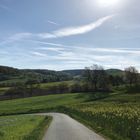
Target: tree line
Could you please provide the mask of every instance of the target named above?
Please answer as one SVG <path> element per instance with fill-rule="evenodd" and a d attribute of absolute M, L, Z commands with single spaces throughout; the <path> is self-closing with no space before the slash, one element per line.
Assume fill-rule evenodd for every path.
<path fill-rule="evenodd" d="M 42 88 L 41 85 L 40 81 L 35 77 L 30 76 L 28 80 L 24 83 L 18 83 L 16 84 L 7 91 L 6 92 L 4 95 L 7 97 L 12 98 L 18 98 L 36 96 L 40 95 L 55 94 L 71 93 L 82 92 L 94 92 L 98 91 L 107 92 L 112 91 L 112 88 L 116 87 L 123 86 L 127 87 L 127 89 L 132 89 L 133 91 L 137 88 L 139 91 L 140 83 L 140 75 L 138 71 L 135 67 L 131 66 L 125 69 L 122 73 L 123 74 L 114 75 L 107 73 L 107 71 L 101 66 L 97 65 L 93 65 L 90 67 L 86 67 L 83 72 L 81 76 L 77 79 L 77 78 L 72 80 L 74 81 L 71 83 L 65 82 L 61 82 L 57 84 L 51 84 L 53 85 L 46 87 L 48 88 Z"/>
<path fill-rule="evenodd" d="M 36 70 L 28 69 L 26 69 L 22 70 L 9 67 L 4 66 L 0 66 L 0 87 L 13 87 L 19 84 L 26 84 L 31 82 L 29 81 L 34 81 L 34 83 L 46 83 L 50 82 L 65 81 L 73 79 L 71 78 L 73 77 L 69 74 L 61 71 L 43 70 L 34 69 Z"/>
<path fill-rule="evenodd" d="M 122 85 L 131 86 L 129 87 L 139 85 L 140 81 L 140 75 L 138 71 L 135 67 L 131 66 L 127 68 L 125 68 L 123 74 L 121 75 L 117 75 L 115 76 L 107 74 L 107 73 L 102 66 L 96 65 L 94 65 L 90 67 L 86 67 L 84 73 L 83 78 L 84 76 L 84 81 L 86 81 L 92 89 L 93 90 L 97 91 L 98 90 L 108 90 L 113 86 L 118 86 Z"/>

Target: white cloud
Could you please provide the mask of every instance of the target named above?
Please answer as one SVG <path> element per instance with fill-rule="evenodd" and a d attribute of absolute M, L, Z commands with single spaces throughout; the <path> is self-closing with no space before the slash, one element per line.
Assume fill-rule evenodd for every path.
<path fill-rule="evenodd" d="M 47 55 L 43 53 L 37 52 L 31 52 L 32 55 L 42 57 L 46 57 Z"/>
<path fill-rule="evenodd" d="M 140 57 L 140 49 L 136 48 L 138 49 L 132 48 L 134 49 L 130 48 L 132 49 L 128 48 L 96 48 L 88 47 L 88 49 L 84 47 L 78 47 L 80 51 L 81 49 L 83 52 L 87 52 L 92 53 L 90 52 L 95 53 L 100 53 L 98 54 L 102 53 L 113 54 L 111 53 L 116 54 L 126 54 L 139 55 Z"/>
<path fill-rule="evenodd" d="M 108 16 L 101 18 L 94 22 L 86 25 L 74 27 L 70 27 L 64 28 L 54 31 L 51 33 L 44 33 L 40 34 L 40 37 L 45 38 L 56 38 L 69 36 L 81 34 L 84 34 L 93 30 L 99 27 L 105 22 L 113 17 L 115 15 L 111 15 L 109 16 Z"/>
<path fill-rule="evenodd" d="M 39 37 L 43 39 L 53 38 L 57 38 L 54 34 L 48 33 L 41 33 L 37 35 L 39 36 L 37 37 Z"/>
<path fill-rule="evenodd" d="M 48 51 L 61 52 L 65 50 L 64 48 L 56 47 L 58 48 L 54 47 L 53 48 L 51 47 L 43 47 L 39 48 L 36 48 L 39 50 Z"/>
<path fill-rule="evenodd" d="M 77 45 L 72 46 L 61 44 L 61 47 L 57 44 L 49 42 L 35 41 L 34 43 L 34 40 L 32 45 L 31 43 L 31 48 L 27 46 L 28 49 L 22 49 L 22 46 L 15 46 L 15 44 L 12 44 L 12 51 L 8 46 L 5 51 L 10 54 L 4 55 L 3 54 L 3 53 L 0 53 L 2 57 L 0 60 L 1 64 L 10 63 L 12 64 L 12 60 L 16 60 L 19 66 L 24 59 L 24 63 L 26 63 L 26 67 L 31 67 L 31 64 L 32 65 L 38 69 L 41 65 L 48 64 L 48 68 L 58 69 L 65 69 L 84 68 L 85 66 L 89 66 L 96 63 L 97 64 L 105 66 L 105 68 L 120 68 L 122 69 L 131 65 L 133 65 L 140 70 L 139 60 L 140 58 L 140 49 L 138 48 L 105 48 L 86 46 L 75 46 Z M 46 68 L 42 66 L 41 68 Z"/>
<path fill-rule="evenodd" d="M 22 33 L 18 33 L 10 37 L 9 36 L 9 40 L 14 41 L 28 38 L 32 36 L 34 34 L 31 33 L 26 32 Z"/>
<path fill-rule="evenodd" d="M 59 25 L 59 24 L 53 21 L 49 20 L 47 22 L 54 25 Z"/>
<path fill-rule="evenodd" d="M 111 15 L 109 16 L 108 16 L 101 18 L 94 22 L 86 25 L 74 27 L 70 27 L 64 28 L 54 31 L 51 33 L 32 33 L 28 32 L 18 33 L 13 35 L 9 37 L 5 40 L 2 42 L 0 42 L 0 46 L 1 45 L 14 42 L 15 41 L 17 41 L 25 39 L 32 39 L 33 42 L 33 39 L 36 40 L 44 39 L 55 38 L 65 37 L 75 35 L 84 34 L 89 32 L 99 27 L 108 20 L 112 18 L 115 15 Z M 52 45 L 57 46 L 55 45 L 61 46 L 61 44 L 59 44 L 45 43 L 48 45 Z"/>
<path fill-rule="evenodd" d="M 28 33 L 27 31 L 27 33 L 25 32 L 23 33 L 18 33 L 13 35 L 9 37 L 5 40 L 1 42 L 0 41 L 0 45 L 4 45 L 10 43 L 14 43 L 12 42 L 19 41 L 25 39 L 27 39 L 33 36 L 33 34 L 32 33 Z"/>
<path fill-rule="evenodd" d="M 55 46 L 60 47 L 65 46 L 62 44 L 55 43 L 42 41 L 34 40 L 27 40 L 29 41 L 40 44 L 45 45 Z"/>

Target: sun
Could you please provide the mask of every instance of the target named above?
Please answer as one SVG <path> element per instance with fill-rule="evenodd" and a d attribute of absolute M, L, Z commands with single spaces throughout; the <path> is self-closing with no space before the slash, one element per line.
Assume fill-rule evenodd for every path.
<path fill-rule="evenodd" d="M 97 0 L 99 5 L 104 7 L 115 6 L 119 5 L 120 1 L 121 0 Z"/>

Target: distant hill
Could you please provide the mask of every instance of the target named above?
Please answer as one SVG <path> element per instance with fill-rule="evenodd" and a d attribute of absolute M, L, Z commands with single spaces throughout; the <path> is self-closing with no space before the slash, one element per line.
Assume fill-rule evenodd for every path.
<path fill-rule="evenodd" d="M 19 72 L 19 70 L 18 69 L 6 66 L 0 66 L 0 74 L 15 74 Z"/>
<path fill-rule="evenodd" d="M 62 72 L 68 73 L 72 75 L 73 76 L 78 76 L 83 74 L 84 70 L 85 69 L 76 69 L 72 70 L 63 70 Z"/>
<path fill-rule="evenodd" d="M 38 82 L 45 83 L 49 82 L 64 81 L 70 80 L 74 77 L 79 77 L 84 73 L 84 69 L 65 70 L 61 71 L 55 71 L 44 69 L 20 69 L 4 66 L 0 66 L 0 86 L 11 86 L 16 84 L 17 83 L 26 83 L 27 81 L 32 80 L 36 82 L 37 84 Z M 106 72 L 110 75 L 115 75 L 113 76 L 122 75 L 123 73 L 123 71 L 118 69 L 107 69 Z"/>
<path fill-rule="evenodd" d="M 11 79 L 17 75 L 21 73 L 20 72 L 18 69 L 6 66 L 0 66 L 0 81 L 4 80 Z"/>
<path fill-rule="evenodd" d="M 84 73 L 84 69 L 75 69 L 73 70 L 64 70 L 63 72 L 71 74 L 73 76 L 78 76 L 83 74 Z M 123 71 L 119 69 L 107 69 L 106 72 L 110 75 L 117 76 L 118 75 L 122 75 L 123 73 Z"/>
<path fill-rule="evenodd" d="M 71 80 L 72 78 L 72 76 L 68 73 L 67 73 L 60 71 L 45 70 L 35 69 L 18 69 L 10 67 L 4 66 L 0 66 L 0 86 L 11 86 L 16 84 L 17 83 L 26 83 L 27 81 L 32 80 L 36 82 L 36 83 L 39 82 L 43 83 L 50 82 L 62 81 Z"/>
<path fill-rule="evenodd" d="M 124 71 L 123 71 L 119 69 L 107 69 L 106 72 L 110 75 L 114 75 L 115 76 L 119 75 L 123 75 Z"/>

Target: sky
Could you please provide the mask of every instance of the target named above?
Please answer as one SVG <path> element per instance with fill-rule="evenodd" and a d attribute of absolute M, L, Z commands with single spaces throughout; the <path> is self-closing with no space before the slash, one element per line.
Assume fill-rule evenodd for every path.
<path fill-rule="evenodd" d="M 75 69 L 79 69 L 96 64 L 104 66 L 104 68 L 114 68 L 123 69 L 130 66 L 134 66 L 140 71 L 140 12 L 139 5 L 140 7 L 140 0 L 68 0 L 0 0 L 0 65 L 10 66 L 23 69 L 25 68 L 36 69 L 49 69 L 54 70 Z"/>

